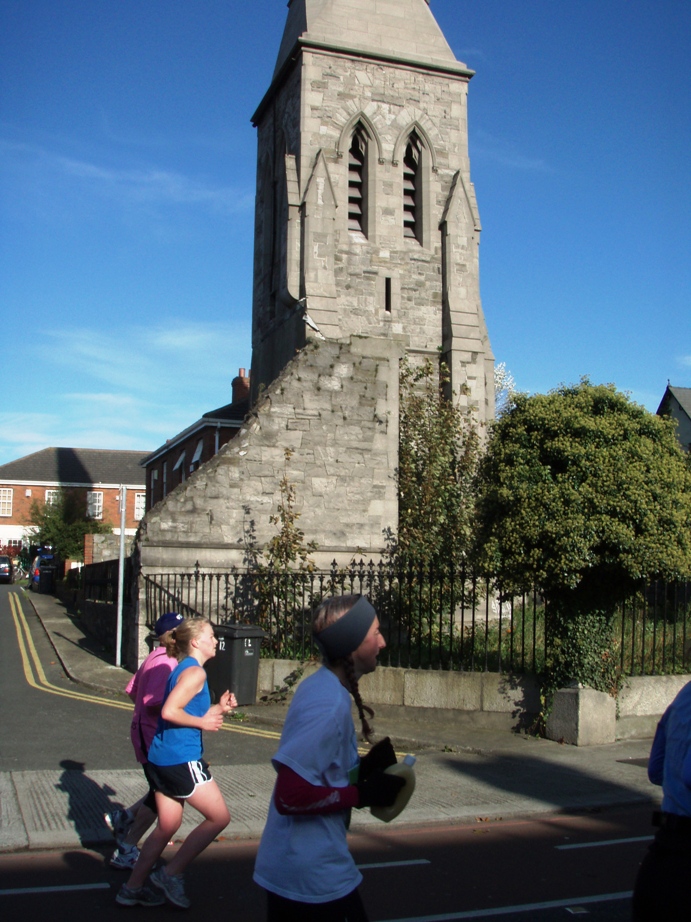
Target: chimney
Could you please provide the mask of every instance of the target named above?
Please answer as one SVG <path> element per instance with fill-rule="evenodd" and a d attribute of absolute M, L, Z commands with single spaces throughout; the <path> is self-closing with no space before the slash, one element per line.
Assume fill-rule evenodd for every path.
<path fill-rule="evenodd" d="M 240 368 L 237 377 L 232 380 L 232 404 L 238 404 L 249 398 L 250 388 L 250 383 L 249 376 L 246 376 L 246 372 L 245 368 Z"/>

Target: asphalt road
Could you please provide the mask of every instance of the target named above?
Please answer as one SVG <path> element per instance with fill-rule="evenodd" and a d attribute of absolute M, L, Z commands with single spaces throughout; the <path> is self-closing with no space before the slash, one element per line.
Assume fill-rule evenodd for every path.
<path fill-rule="evenodd" d="M 547 815 L 525 820 L 504 820 L 424 827 L 360 827 L 351 837 L 351 847 L 364 875 L 362 894 L 373 922 L 446 922 L 451 920 L 492 918 L 507 922 L 525 919 L 553 922 L 581 914 L 596 922 L 623 922 L 630 918 L 630 892 L 651 834 L 649 806 L 572 815 Z M 40 623 L 15 587 L 0 586 L 0 622 L 9 629 L 0 648 L 0 771 L 57 769 L 83 766 L 83 771 L 134 767 L 129 736 L 130 704 L 125 695 L 94 694 L 66 678 Z M 115 892 L 125 876 L 106 864 L 112 848 L 0 854 L 0 910 L 7 919 L 44 915 L 54 922 L 78 918 L 121 919 L 124 911 L 114 903 Z M 187 918 L 222 914 L 238 922 L 255 922 L 263 918 L 263 893 L 250 880 L 257 842 L 223 840 L 213 844 L 190 868 L 187 887 L 194 904 Z M 213 764 L 268 764 L 277 740 L 246 735 L 237 729 L 206 735 L 207 751 Z M 125 910 L 133 918 L 151 918 L 151 909 Z M 530 759 L 522 760 L 520 771 L 530 771 Z M 445 758 L 443 754 L 428 753 L 423 758 Z M 10 606 L 9 593 L 18 594 Z"/>
<path fill-rule="evenodd" d="M 0 771 L 33 771 L 83 766 L 83 770 L 128 769 L 136 767 L 129 734 L 132 706 L 127 695 L 110 695 L 85 689 L 73 682 L 66 676 L 32 607 L 24 599 L 22 590 L 12 585 L 0 585 L 0 623 L 3 628 L 4 641 L 0 646 L 0 693 L 3 706 L 0 710 Z M 205 756 L 211 764 L 267 764 L 276 748 L 277 734 L 253 735 L 236 728 L 205 734 Z M 16 598 L 10 606 L 10 593 Z"/>
<path fill-rule="evenodd" d="M 496 822 L 480 829 L 476 824 L 419 828 L 388 827 L 358 832 L 351 837 L 351 848 L 363 874 L 362 894 L 372 922 L 439 922 L 443 920 L 492 918 L 502 922 L 563 922 L 575 915 L 597 922 L 623 922 L 630 918 L 630 891 L 650 833 L 649 812 L 641 807 L 592 815 L 545 817 L 531 820 Z M 61 853 L 0 855 L 0 904 L 5 918 L 48 917 L 53 922 L 72 922 L 76 918 L 122 919 L 124 911 L 133 919 L 151 918 L 153 913 L 167 911 L 135 908 L 122 911 L 114 902 L 115 892 L 126 875 L 105 865 L 103 855 L 97 851 L 81 850 Z M 187 918 L 229 918 L 236 922 L 257 922 L 263 918 L 264 894 L 251 880 L 256 842 L 214 843 L 187 872 L 187 891 L 194 904 Z"/>

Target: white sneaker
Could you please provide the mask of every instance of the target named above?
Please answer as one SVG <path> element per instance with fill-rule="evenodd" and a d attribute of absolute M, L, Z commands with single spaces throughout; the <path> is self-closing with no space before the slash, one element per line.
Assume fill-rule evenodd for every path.
<path fill-rule="evenodd" d="M 190 907 L 191 902 L 184 892 L 184 883 L 182 875 L 171 876 L 166 872 L 165 867 L 161 867 L 153 871 L 150 876 L 150 880 L 155 886 L 163 891 L 170 902 L 179 907 L 185 909 Z"/>
<path fill-rule="evenodd" d="M 122 845 L 123 841 L 134 821 L 134 816 L 129 809 L 117 809 L 112 812 L 104 814 L 104 820 L 114 837 L 118 846 Z"/>
<path fill-rule="evenodd" d="M 113 854 L 109 862 L 111 866 L 120 869 L 132 869 L 135 865 L 139 857 L 139 849 L 135 846 L 131 846 L 128 850 L 126 847 L 120 846 Z"/>
<path fill-rule="evenodd" d="M 159 906 L 164 904 L 165 900 L 162 894 L 146 885 L 138 889 L 132 890 L 123 883 L 116 897 L 116 902 L 121 905 L 126 906 Z"/>

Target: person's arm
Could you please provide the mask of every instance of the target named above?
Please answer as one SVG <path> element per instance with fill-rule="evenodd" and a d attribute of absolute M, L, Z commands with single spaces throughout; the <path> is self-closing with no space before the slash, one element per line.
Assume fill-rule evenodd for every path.
<path fill-rule="evenodd" d="M 283 815 L 325 815 L 357 807 L 359 801 L 357 787 L 353 785 L 341 787 L 316 786 L 307 781 L 292 769 L 282 763 L 278 768 L 277 778 L 274 790 L 274 803 L 278 812 Z"/>
<path fill-rule="evenodd" d="M 140 672 L 138 670 L 128 683 L 125 689 L 126 694 L 128 695 L 133 702 L 136 702 L 138 681 Z"/>
<path fill-rule="evenodd" d="M 184 709 L 189 702 L 201 691 L 206 681 L 206 671 L 200 666 L 191 666 L 183 671 L 164 703 L 160 714 L 164 720 L 177 726 L 189 727 L 206 731 L 218 731 L 223 723 L 223 716 L 230 708 L 225 709 L 219 704 L 212 705 L 204 715 L 199 717 L 188 714 Z"/>
<path fill-rule="evenodd" d="M 280 763 L 274 791 L 274 803 L 278 812 L 283 815 L 324 815 L 349 809 L 370 806 L 390 806 L 394 803 L 399 790 L 405 783 L 403 778 L 387 774 L 380 770 L 373 770 L 367 778 L 357 784 L 340 787 L 316 786 L 307 781 L 286 765 Z"/>
<path fill-rule="evenodd" d="M 648 767 L 648 776 L 651 783 L 658 785 L 663 784 L 666 737 L 665 723 L 666 713 L 658 724 L 655 735 L 649 758 Z"/>

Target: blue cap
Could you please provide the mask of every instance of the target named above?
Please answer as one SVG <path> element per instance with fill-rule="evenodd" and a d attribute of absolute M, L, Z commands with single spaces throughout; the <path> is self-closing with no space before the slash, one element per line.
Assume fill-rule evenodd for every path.
<path fill-rule="evenodd" d="M 161 616 L 156 623 L 154 630 L 157 636 L 161 636 L 166 633 L 176 628 L 183 621 L 183 617 L 181 614 L 174 612 L 168 612 Z"/>

